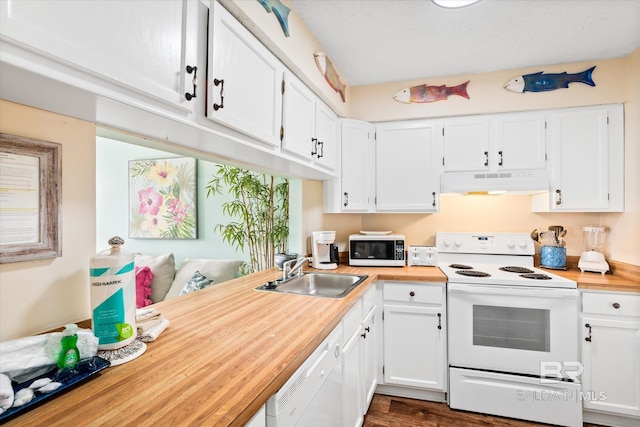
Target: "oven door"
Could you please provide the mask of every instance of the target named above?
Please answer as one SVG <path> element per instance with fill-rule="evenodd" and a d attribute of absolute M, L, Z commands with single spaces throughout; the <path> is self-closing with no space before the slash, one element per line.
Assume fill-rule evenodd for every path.
<path fill-rule="evenodd" d="M 448 283 L 449 366 L 523 374 L 567 377 L 565 369 L 572 371 L 569 377 L 578 370 L 578 312 L 579 294 L 576 289 L 561 289 L 459 284 Z"/>

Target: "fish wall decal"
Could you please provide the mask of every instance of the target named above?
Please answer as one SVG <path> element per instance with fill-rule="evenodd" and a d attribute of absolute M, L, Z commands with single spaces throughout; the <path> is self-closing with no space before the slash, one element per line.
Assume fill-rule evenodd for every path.
<path fill-rule="evenodd" d="M 288 16 L 290 12 L 290 8 L 282 4 L 280 0 L 257 0 L 266 10 L 269 13 L 273 12 L 277 18 L 286 37 L 289 37 Z"/>
<path fill-rule="evenodd" d="M 315 61 L 318 68 L 325 78 L 328 83 L 335 91 L 339 93 L 343 102 L 347 101 L 346 100 L 345 93 L 346 88 L 346 84 L 342 82 L 331 60 L 327 57 L 325 53 L 321 52 L 315 52 L 314 57 Z"/>
<path fill-rule="evenodd" d="M 561 88 L 568 88 L 570 83 L 583 83 L 593 87 L 596 85 L 592 78 L 592 74 L 596 66 L 594 66 L 582 72 L 571 74 L 567 74 L 567 72 L 557 73 L 543 73 L 542 71 L 517 77 L 505 84 L 504 88 L 510 91 L 518 93 L 531 92 L 537 92 L 552 91 Z"/>
<path fill-rule="evenodd" d="M 470 81 L 468 81 L 457 86 L 449 87 L 445 85 L 437 86 L 420 85 L 402 89 L 393 96 L 393 99 L 400 102 L 407 103 L 426 103 L 439 101 L 448 99 L 449 96 L 456 95 L 469 99 L 470 98 L 467 92 L 467 86 Z"/>

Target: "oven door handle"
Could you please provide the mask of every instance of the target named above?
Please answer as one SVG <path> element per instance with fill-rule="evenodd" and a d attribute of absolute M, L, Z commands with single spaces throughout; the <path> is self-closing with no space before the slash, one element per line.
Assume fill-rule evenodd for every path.
<path fill-rule="evenodd" d="M 455 293 L 477 295 L 497 295 L 520 296 L 539 296 L 547 298 L 565 298 L 569 297 L 578 298 L 579 294 L 578 289 L 555 288 L 546 288 L 519 286 L 499 285 L 490 286 L 484 285 L 463 284 L 452 283 L 447 283 L 448 293 Z"/>

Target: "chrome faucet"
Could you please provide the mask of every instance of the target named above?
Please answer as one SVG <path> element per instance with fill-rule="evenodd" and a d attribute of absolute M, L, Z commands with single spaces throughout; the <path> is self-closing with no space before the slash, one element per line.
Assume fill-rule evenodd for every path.
<path fill-rule="evenodd" d="M 283 275 L 282 282 L 286 281 L 293 277 L 298 277 L 302 276 L 302 267 L 305 262 L 311 262 L 313 258 L 309 257 L 300 257 L 295 260 L 291 260 L 287 261 L 283 264 Z"/>

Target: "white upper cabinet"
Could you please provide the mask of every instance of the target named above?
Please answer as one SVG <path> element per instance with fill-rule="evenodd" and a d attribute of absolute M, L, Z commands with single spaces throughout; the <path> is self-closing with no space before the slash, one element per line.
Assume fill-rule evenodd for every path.
<path fill-rule="evenodd" d="M 415 122 L 397 122 L 380 124 L 376 125 L 376 212 L 437 212 L 439 208 L 439 177 L 440 169 L 438 165 L 438 129 L 435 121 L 419 121 Z"/>
<path fill-rule="evenodd" d="M 285 72 L 285 78 L 283 106 L 283 136 L 281 148 L 283 152 L 294 155 L 305 160 L 312 161 L 314 165 L 335 173 L 338 166 L 338 149 L 337 116 L 301 81 L 289 72 Z"/>
<path fill-rule="evenodd" d="M 318 143 L 315 137 L 315 111 L 316 97 L 311 90 L 306 87 L 299 79 L 289 72 L 285 72 L 285 78 L 283 108 L 283 136 L 281 148 L 283 152 L 295 155 L 303 159 L 311 161 L 318 148 Z"/>
<path fill-rule="evenodd" d="M 315 165 L 326 169 L 333 172 L 337 171 L 339 163 L 338 159 L 339 153 L 338 118 L 332 110 L 319 100 L 316 100 L 315 117 L 315 137 L 317 141 L 318 147 L 315 151 Z"/>
<path fill-rule="evenodd" d="M 56 61 L 116 87 L 123 97 L 141 95 L 182 111 L 188 112 L 193 110 L 193 101 L 186 100 L 185 93 L 193 93 L 193 75 L 186 72 L 186 66 L 198 66 L 197 49 L 197 3 L 186 0 L 153 2 L 137 1 L 118 2 L 114 7 L 114 2 L 105 0 L 85 1 L 23 1 L 9 0 L 0 3 L 0 29 L 3 39 L 37 53 L 44 59 Z M 204 62 L 198 67 L 197 77 L 204 82 Z M 64 74 L 56 77 L 64 81 L 68 76 Z M 35 72 L 42 72 L 46 75 L 46 71 L 34 69 Z M 94 88 L 98 93 L 102 89 Z"/>
<path fill-rule="evenodd" d="M 494 116 L 492 124 L 493 128 L 491 149 L 489 155 L 491 169 L 506 171 L 529 170 L 544 170 L 546 166 L 546 140 L 545 135 L 546 129 L 544 112 L 527 112 L 523 113 L 517 113 L 501 114 Z"/>
<path fill-rule="evenodd" d="M 340 178 L 323 181 L 323 197 L 324 211 L 328 213 L 353 212 L 368 212 L 373 211 L 373 197 L 375 191 L 374 180 L 374 158 L 373 127 L 370 123 L 348 119 L 342 119 L 341 124 L 341 139 Z"/>
<path fill-rule="evenodd" d="M 483 116 L 471 116 L 446 119 L 443 126 L 443 153 L 444 157 L 443 166 L 444 173 L 451 172 L 487 171 L 490 169 L 489 154 L 489 121 L 487 117 Z"/>
<path fill-rule="evenodd" d="M 624 159 L 623 110 L 622 105 L 602 105 L 604 106 L 584 107 L 549 111 L 549 147 L 550 179 L 549 192 L 535 196 L 532 200 L 534 211 L 559 211 L 576 212 L 599 211 L 622 212 L 624 203 Z"/>
<path fill-rule="evenodd" d="M 225 9 L 218 2 L 213 2 L 210 12 L 209 31 L 210 35 L 208 60 L 209 64 L 208 78 L 207 117 L 274 147 L 280 146 L 280 137 L 282 110 L 282 83 L 284 68 L 277 58 Z"/>

